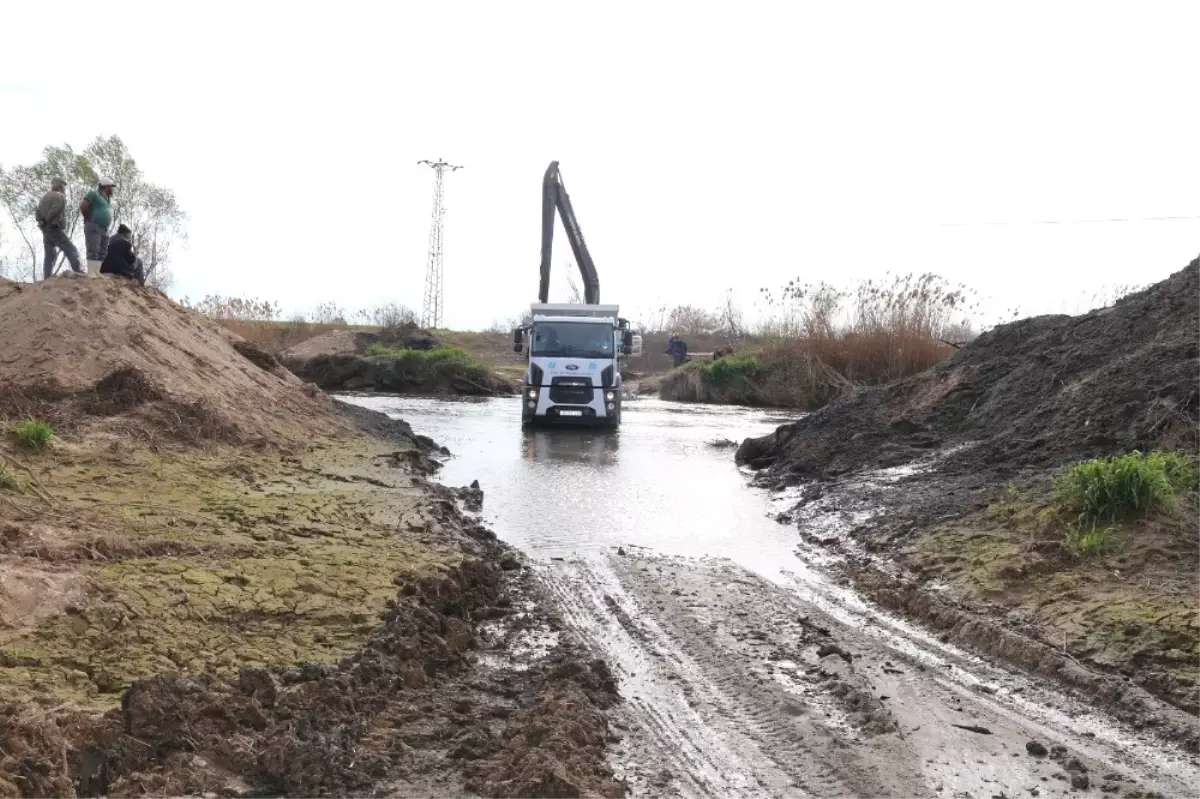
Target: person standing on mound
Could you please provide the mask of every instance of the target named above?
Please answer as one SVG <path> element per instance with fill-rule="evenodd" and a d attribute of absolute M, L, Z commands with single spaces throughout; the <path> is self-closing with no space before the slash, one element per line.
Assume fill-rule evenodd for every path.
<path fill-rule="evenodd" d="M 84 231 L 88 263 L 88 275 L 94 277 L 100 272 L 101 265 L 107 254 L 109 243 L 109 231 L 112 219 L 111 201 L 116 185 L 111 177 L 100 177 L 97 189 L 89 191 L 81 203 L 80 211 L 84 221 Z"/>

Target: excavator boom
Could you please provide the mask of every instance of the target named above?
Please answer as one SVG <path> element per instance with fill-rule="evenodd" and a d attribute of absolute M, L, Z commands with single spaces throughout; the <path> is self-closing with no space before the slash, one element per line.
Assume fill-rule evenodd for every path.
<path fill-rule="evenodd" d="M 566 234 L 582 276 L 584 288 L 584 303 L 597 305 L 600 301 L 598 276 L 560 174 L 557 161 L 550 163 L 544 177 L 543 188 L 542 240 L 541 250 L 539 302 L 545 304 L 548 300 L 552 249 L 556 211 L 562 221 Z"/>

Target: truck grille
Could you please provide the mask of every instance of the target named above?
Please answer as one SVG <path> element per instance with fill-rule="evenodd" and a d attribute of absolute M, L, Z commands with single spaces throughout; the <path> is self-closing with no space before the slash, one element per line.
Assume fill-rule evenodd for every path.
<path fill-rule="evenodd" d="M 574 404 L 587 405 L 593 400 L 593 388 L 589 377 L 554 377 L 551 381 L 549 396 L 550 401 L 557 404 Z"/>

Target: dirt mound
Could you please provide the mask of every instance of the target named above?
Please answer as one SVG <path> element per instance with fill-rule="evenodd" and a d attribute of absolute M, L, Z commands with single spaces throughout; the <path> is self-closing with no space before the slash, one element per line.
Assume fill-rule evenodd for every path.
<path fill-rule="evenodd" d="M 378 343 L 391 348 L 401 349 L 430 350 L 443 344 L 437 337 L 413 324 L 409 323 L 400 326 L 384 328 L 378 332 L 366 332 L 347 330 L 335 330 L 302 342 L 279 353 L 278 358 L 285 363 L 303 362 L 322 356 L 348 356 L 365 354 L 370 345 Z"/>
<path fill-rule="evenodd" d="M 288 447 L 310 442 L 314 435 L 331 434 L 345 429 L 325 398 L 279 365 L 272 355 L 229 332 L 197 312 L 180 307 L 159 292 L 124 281 L 63 278 L 29 285 L 0 280 L 0 338 L 6 345 L 0 356 L 0 414 L 15 416 L 35 415 L 50 420 L 58 433 L 90 427 L 146 438 L 168 438 Z"/>
<path fill-rule="evenodd" d="M 783 482 L 806 476 L 831 477 L 863 468 L 892 466 L 911 461 L 935 448 L 970 442 L 978 444 L 950 457 L 944 466 L 1005 472 L 1019 467 L 1056 465 L 1068 460 L 1165 445 L 1194 447 L 1199 409 L 1200 339 L 1196 304 L 1200 293 L 1200 258 L 1166 280 L 1105 308 L 1080 316 L 1043 316 L 1002 325 L 973 341 L 949 360 L 915 377 L 886 386 L 859 390 L 768 436 L 745 441 L 738 451 L 738 461 L 766 468 Z"/>

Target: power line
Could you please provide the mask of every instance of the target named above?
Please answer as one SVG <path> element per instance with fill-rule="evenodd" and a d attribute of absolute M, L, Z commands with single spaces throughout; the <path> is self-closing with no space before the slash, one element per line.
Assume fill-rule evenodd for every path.
<path fill-rule="evenodd" d="M 1167 221 L 1192 220 L 1198 220 L 1200 216 L 1161 216 L 1159 217 L 1119 218 L 1065 220 L 1004 221 L 976 222 L 960 222 L 938 223 L 941 227 L 954 226 L 993 226 L 1071 224 L 1115 223 L 1120 222 Z"/>
<path fill-rule="evenodd" d="M 443 257 L 442 248 L 443 240 L 444 194 L 444 173 L 447 169 L 454 171 L 464 167 L 449 164 L 440 159 L 435 162 L 427 160 L 417 161 L 418 165 L 423 164 L 429 165 L 435 172 L 435 181 L 424 297 L 421 321 L 422 326 L 426 329 L 441 328 L 444 300 L 443 293 Z"/>

